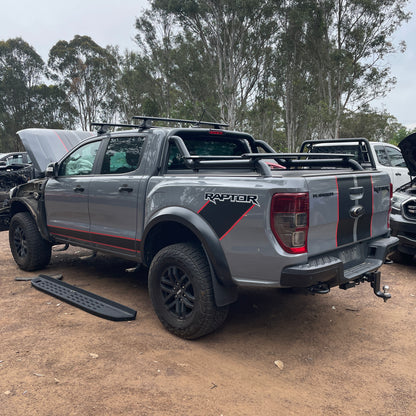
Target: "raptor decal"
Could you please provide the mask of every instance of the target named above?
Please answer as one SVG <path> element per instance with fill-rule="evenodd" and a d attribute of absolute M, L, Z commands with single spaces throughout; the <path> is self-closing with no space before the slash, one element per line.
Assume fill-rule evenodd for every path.
<path fill-rule="evenodd" d="M 204 199 L 208 201 L 198 212 L 211 226 L 218 236 L 220 240 L 226 236 L 244 217 L 248 212 L 256 206 L 260 206 L 258 202 L 258 195 L 252 195 L 226 194 L 210 193 L 205 193 Z"/>

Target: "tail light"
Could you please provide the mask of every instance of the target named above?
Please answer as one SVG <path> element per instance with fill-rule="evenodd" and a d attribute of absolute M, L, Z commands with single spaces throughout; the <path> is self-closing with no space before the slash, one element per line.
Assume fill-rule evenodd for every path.
<path fill-rule="evenodd" d="M 275 237 L 284 250 L 293 254 L 303 253 L 307 252 L 307 238 L 309 222 L 309 197 L 308 193 L 279 193 L 273 195 L 271 205 L 271 228 Z"/>

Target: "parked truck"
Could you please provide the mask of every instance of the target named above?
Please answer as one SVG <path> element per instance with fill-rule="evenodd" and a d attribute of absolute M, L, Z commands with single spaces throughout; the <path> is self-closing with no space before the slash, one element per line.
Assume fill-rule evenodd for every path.
<path fill-rule="evenodd" d="M 149 294 L 155 311 L 163 325 L 171 332 L 183 338 L 194 339 L 213 331 L 225 322 L 229 305 L 238 298 L 238 287 L 304 288 L 311 293 L 328 293 L 333 286 L 348 289 L 366 281 L 370 282 L 375 294 L 386 301 L 390 296 L 387 289 L 381 290 L 379 269 L 399 240 L 390 236 L 389 223 L 391 188 L 389 176 L 375 169 L 365 170 L 348 155 L 321 153 L 317 154 L 277 153 L 264 142 L 244 133 L 227 130 L 223 124 L 138 116 L 139 123 L 130 125 L 96 123 L 98 134 L 79 143 L 59 161 L 49 164 L 44 178 L 35 179 L 13 189 L 7 213 L 10 219 L 9 239 L 13 258 L 22 270 L 35 270 L 45 268 L 50 261 L 52 245 L 70 244 L 132 260 L 149 268 L 148 277 Z M 125 130 L 110 132 L 109 128 L 129 128 Z"/>
<path fill-rule="evenodd" d="M 364 138 L 339 138 L 341 139 L 318 140 L 309 140 L 304 142 L 301 147 L 300 152 L 308 151 L 311 152 L 336 153 L 351 154 L 352 158 L 360 163 L 364 168 L 375 169 L 388 173 L 393 187 L 394 191 L 410 181 L 411 179 L 407 165 L 399 147 L 389 143 L 369 141 Z"/>

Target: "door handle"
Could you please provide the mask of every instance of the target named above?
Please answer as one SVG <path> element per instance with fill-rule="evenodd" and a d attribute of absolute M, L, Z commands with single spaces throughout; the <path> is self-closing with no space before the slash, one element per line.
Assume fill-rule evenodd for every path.
<path fill-rule="evenodd" d="M 85 189 L 79 185 L 74 188 L 73 189 L 74 192 L 84 192 Z"/>
<path fill-rule="evenodd" d="M 397 176 L 401 176 L 401 173 L 397 172 L 394 174 Z"/>
<path fill-rule="evenodd" d="M 128 185 L 124 185 L 118 188 L 119 193 L 120 192 L 127 192 L 129 193 L 133 191 L 133 188 L 126 186 Z"/>

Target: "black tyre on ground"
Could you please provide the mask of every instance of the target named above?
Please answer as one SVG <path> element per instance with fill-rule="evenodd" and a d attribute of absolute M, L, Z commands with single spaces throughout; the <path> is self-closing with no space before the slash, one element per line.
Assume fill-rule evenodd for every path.
<path fill-rule="evenodd" d="M 186 339 L 195 339 L 214 331 L 224 323 L 228 313 L 228 306 L 218 308 L 215 303 L 210 270 L 205 254 L 200 248 L 192 244 L 180 243 L 163 248 L 154 258 L 149 269 L 149 292 L 155 312 L 162 323 L 171 333 Z"/>
<path fill-rule="evenodd" d="M 22 270 L 31 271 L 43 268 L 50 262 L 51 254 L 51 244 L 42 238 L 39 232 L 35 222 L 30 214 L 26 212 L 21 212 L 14 215 L 11 220 L 9 230 L 9 241 L 12 254 L 15 261 Z"/>

